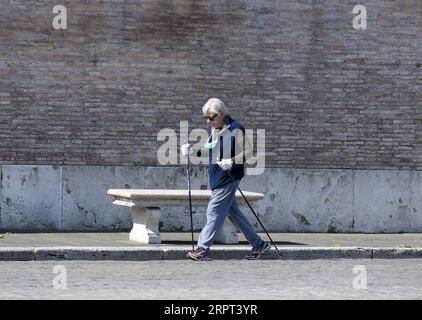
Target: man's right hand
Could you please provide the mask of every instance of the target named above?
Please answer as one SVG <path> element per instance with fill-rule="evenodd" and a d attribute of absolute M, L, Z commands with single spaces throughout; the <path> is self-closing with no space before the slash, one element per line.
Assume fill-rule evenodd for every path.
<path fill-rule="evenodd" d="M 189 153 L 190 156 L 191 155 L 193 154 L 193 150 L 191 145 L 189 144 L 183 144 L 181 147 L 181 152 L 183 156 L 187 157 Z"/>

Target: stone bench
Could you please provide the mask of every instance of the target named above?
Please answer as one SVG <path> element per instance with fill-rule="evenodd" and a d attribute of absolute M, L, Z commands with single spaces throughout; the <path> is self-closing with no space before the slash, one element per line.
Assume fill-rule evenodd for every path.
<path fill-rule="evenodd" d="M 189 211 L 189 197 L 188 190 L 138 189 L 108 189 L 107 194 L 114 197 L 114 204 L 119 205 L 127 206 L 132 208 L 132 212 L 133 226 L 128 239 L 138 242 L 156 244 L 161 243 L 159 228 L 159 223 L 161 216 L 161 207 L 166 205 L 181 206 L 185 206 Z M 237 229 L 229 219 L 226 219 L 224 224 L 217 234 L 216 238 L 216 242 L 227 244 L 234 244 L 239 242 L 237 233 Z M 192 206 L 207 206 L 211 195 L 211 190 L 191 190 Z M 242 190 L 251 205 L 264 198 L 264 194 L 250 192 L 246 192 Z M 238 190 L 235 195 L 240 206 L 247 205 Z M 241 211 L 245 213 L 248 208 Z"/>

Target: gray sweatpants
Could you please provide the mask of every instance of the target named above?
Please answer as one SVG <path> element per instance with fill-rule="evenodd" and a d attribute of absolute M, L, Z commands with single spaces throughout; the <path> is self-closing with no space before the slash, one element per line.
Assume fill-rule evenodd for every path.
<path fill-rule="evenodd" d="M 227 215 L 231 221 L 241 230 L 252 247 L 252 249 L 256 249 L 262 245 L 263 241 L 257 234 L 246 216 L 240 211 L 235 195 L 240 180 L 235 180 L 237 181 L 228 184 L 221 188 L 213 190 L 211 198 L 207 208 L 207 221 L 198 238 L 198 246 L 203 248 L 208 251 L 213 243 L 217 232 L 222 226 Z"/>

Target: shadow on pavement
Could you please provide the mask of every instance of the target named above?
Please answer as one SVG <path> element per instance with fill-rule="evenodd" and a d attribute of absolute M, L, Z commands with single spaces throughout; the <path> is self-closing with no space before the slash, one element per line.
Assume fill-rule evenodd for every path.
<path fill-rule="evenodd" d="M 191 241 L 181 240 L 162 240 L 161 244 L 183 245 L 190 245 L 191 243 Z M 292 246 L 296 245 L 299 246 L 304 246 L 309 245 L 304 243 L 300 243 L 285 241 L 274 241 L 275 244 L 278 245 Z M 247 245 L 250 244 L 246 241 L 239 241 L 238 245 Z M 214 244 L 221 245 L 223 244 L 217 242 Z M 195 240 L 195 246 L 197 243 L 196 238 Z M 270 240 L 265 240 L 268 241 Z"/>

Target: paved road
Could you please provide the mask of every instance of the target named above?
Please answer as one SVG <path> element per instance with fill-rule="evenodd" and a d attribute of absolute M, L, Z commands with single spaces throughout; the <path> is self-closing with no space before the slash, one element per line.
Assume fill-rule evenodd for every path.
<path fill-rule="evenodd" d="M 139 262 L 121 261 L 58 261 L 0 262 L 0 299 L 174 299 L 178 300 L 239 299 L 422 299 L 422 259 L 373 259 L 353 259 L 349 260 L 280 260 L 276 261 L 264 260 L 260 261 L 218 260 L 206 262 L 176 261 L 143 261 Z"/>

